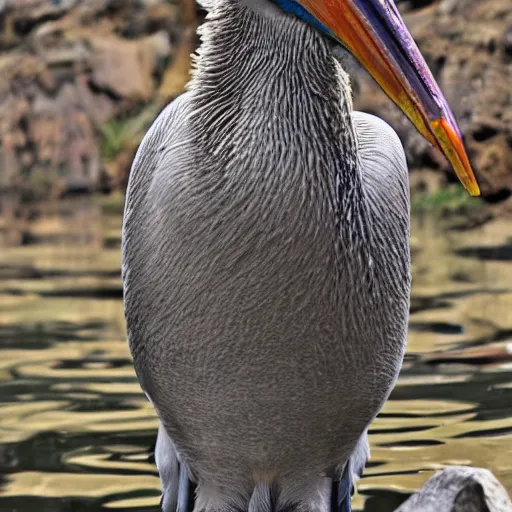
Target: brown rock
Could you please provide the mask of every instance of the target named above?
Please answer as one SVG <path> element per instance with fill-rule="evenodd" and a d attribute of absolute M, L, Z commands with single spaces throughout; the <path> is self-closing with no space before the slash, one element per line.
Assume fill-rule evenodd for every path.
<path fill-rule="evenodd" d="M 94 53 L 91 64 L 93 68 L 92 81 L 98 88 L 106 90 L 119 97 L 143 101 L 149 100 L 153 91 L 152 71 L 154 64 L 154 57 L 148 46 L 135 41 L 125 41 L 114 36 L 91 38 L 90 42 Z"/>
<path fill-rule="evenodd" d="M 106 184 L 118 186 L 126 180 L 117 176 L 126 174 L 134 147 L 118 156 L 120 172 L 114 177 L 108 175 L 99 157 L 104 125 L 117 116 L 130 111 L 139 103 L 151 101 L 155 88 L 171 52 L 172 27 L 176 30 L 177 10 L 165 0 L 138 1 L 130 0 L 89 0 L 85 2 L 74 0 L 4 0 L 0 5 L 3 21 L 0 42 L 3 47 L 15 45 L 13 49 L 0 55 L 0 106 L 2 113 L 0 120 L 0 190 L 19 189 L 28 197 L 58 195 L 70 189 L 93 189 Z M 129 29 L 134 19 L 140 26 L 135 30 Z M 139 37 L 131 39 L 122 36 Z"/>
<path fill-rule="evenodd" d="M 58 2 L 53 2 L 49 0 L 4 0 L 0 5 L 0 13 L 3 18 L 3 26 L 0 32 L 0 48 L 9 48 L 23 42 L 24 37 L 32 28 L 43 20 L 62 16 L 72 8 L 77 2 L 77 0 L 61 0 Z"/>
<path fill-rule="evenodd" d="M 57 90 L 52 90 L 51 83 L 46 83 L 52 94 L 48 95 L 41 83 L 48 82 L 52 76 L 45 63 L 36 57 L 24 52 L 14 52 L 0 58 L 0 106 L 2 113 L 0 120 L 0 186 L 3 190 L 11 188 L 29 189 L 34 187 L 36 194 L 45 194 L 55 186 L 67 188 L 71 187 L 92 188 L 98 180 L 100 167 L 95 130 L 77 86 L 68 82 Z"/>
<path fill-rule="evenodd" d="M 77 2 L 77 0 L 60 0 L 56 2 L 48 0 L 6 0 L 3 4 L 3 11 L 14 13 L 15 19 L 34 22 L 40 20 L 41 18 L 56 17 L 62 15 L 71 9 Z"/>
<path fill-rule="evenodd" d="M 118 97 L 136 101 L 147 101 L 151 99 L 154 89 L 153 74 L 158 57 L 170 54 L 170 46 L 167 39 L 157 34 L 156 36 L 144 38 L 136 41 L 124 40 L 114 36 L 104 37 L 91 37 L 88 42 L 92 48 L 93 54 L 91 58 L 92 74 L 92 81 L 98 88 L 106 90 Z"/>
<path fill-rule="evenodd" d="M 54 98 L 38 96 L 33 104 L 30 117 L 27 121 L 29 139 L 36 149 L 36 158 L 39 166 L 52 169 L 66 185 L 66 188 L 94 188 L 99 178 L 100 167 L 99 152 L 92 123 L 82 106 L 77 88 L 70 83 L 60 89 L 58 96 Z"/>

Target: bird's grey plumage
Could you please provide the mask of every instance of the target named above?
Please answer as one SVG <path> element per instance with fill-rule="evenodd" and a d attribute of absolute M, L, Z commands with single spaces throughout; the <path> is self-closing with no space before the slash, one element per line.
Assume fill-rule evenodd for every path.
<path fill-rule="evenodd" d="M 350 458 L 353 473 L 361 473 L 367 454 L 366 430 L 391 391 L 403 359 L 410 287 L 408 182 L 404 153 L 396 134 L 380 119 L 352 111 L 348 78 L 331 54 L 330 43 L 305 24 L 261 0 L 247 6 L 246 0 L 216 0 L 202 31 L 203 42 L 191 88 L 162 112 L 140 146 L 130 177 L 123 232 L 123 274 L 129 342 L 138 378 L 161 419 L 156 455 L 164 490 L 164 510 L 175 510 L 179 457 L 197 483 L 196 510 L 267 510 L 270 488 L 278 510 L 290 505 L 309 511 L 328 511 L 332 478 L 338 478 Z"/>

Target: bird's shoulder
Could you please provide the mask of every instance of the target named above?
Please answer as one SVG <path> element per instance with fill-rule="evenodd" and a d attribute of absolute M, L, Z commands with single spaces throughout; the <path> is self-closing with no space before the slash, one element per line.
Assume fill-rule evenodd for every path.
<path fill-rule="evenodd" d="M 140 272 L 130 272 L 130 269 L 139 268 L 150 257 L 153 235 L 161 219 L 158 203 L 162 186 L 162 176 L 173 175 L 174 159 L 168 155 L 181 139 L 186 123 L 188 103 L 188 92 L 180 96 L 164 108 L 148 130 L 137 150 L 130 173 L 125 199 L 122 236 L 122 270 L 125 295 L 129 283 L 133 284 L 139 281 Z"/>
<path fill-rule="evenodd" d="M 388 290 L 397 283 L 401 283 L 396 289 L 403 300 L 404 308 L 407 303 L 408 290 L 410 285 L 410 205 L 408 172 L 404 149 L 397 134 L 386 122 L 372 115 L 354 112 L 353 120 L 358 142 L 358 155 L 368 216 L 368 224 L 371 230 L 372 244 L 372 259 L 377 267 L 388 271 L 379 273 L 379 279 L 383 279 Z"/>
<path fill-rule="evenodd" d="M 408 227 L 410 207 L 408 172 L 405 154 L 401 141 L 395 131 L 383 120 L 372 115 L 360 112 L 353 112 L 352 116 L 358 143 L 358 153 L 364 189 L 368 204 L 375 217 L 384 220 L 393 218 L 394 222 L 398 215 Z"/>
<path fill-rule="evenodd" d="M 150 127 L 139 146 L 131 168 L 126 196 L 125 219 L 129 215 L 136 205 L 143 201 L 150 187 L 156 172 L 161 166 L 166 157 L 166 152 L 179 137 L 180 130 L 183 126 L 183 120 L 186 116 L 185 112 L 187 108 L 189 93 L 184 93 L 165 107 Z"/>
<path fill-rule="evenodd" d="M 352 115 L 357 137 L 360 160 L 366 194 L 376 194 L 387 202 L 391 199 L 398 200 L 400 205 L 408 208 L 409 200 L 408 172 L 405 154 L 402 144 L 397 134 L 390 125 L 383 120 L 373 115 L 355 111 Z"/>

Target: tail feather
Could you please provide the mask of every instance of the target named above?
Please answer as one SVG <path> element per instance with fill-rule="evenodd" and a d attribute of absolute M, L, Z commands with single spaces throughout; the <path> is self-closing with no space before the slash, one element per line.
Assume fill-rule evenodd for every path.
<path fill-rule="evenodd" d="M 256 483 L 249 500 L 231 504 L 221 507 L 222 500 L 211 509 L 239 512 L 351 512 L 351 498 L 353 494 L 355 481 L 361 476 L 369 456 L 368 438 L 366 432 L 361 437 L 338 479 L 332 482 L 330 505 L 329 504 L 329 484 L 326 478 L 321 479 L 310 488 L 301 484 L 293 489 L 291 493 L 276 488 L 264 481 Z M 162 484 L 162 496 L 161 507 L 163 512 L 181 512 L 206 511 L 210 510 L 207 490 L 200 486 L 196 497 L 196 485 L 190 481 L 188 468 L 185 461 L 180 461 L 173 442 L 167 434 L 164 427 L 160 424 L 155 452 L 155 457 Z M 323 496 L 320 500 L 318 492 Z"/>
<path fill-rule="evenodd" d="M 155 459 L 162 484 L 162 496 L 160 505 L 162 512 L 192 512 L 194 505 L 195 484 L 190 480 L 188 467 L 184 461 L 180 461 L 174 445 L 161 423 L 159 427 L 155 451 Z"/>
<path fill-rule="evenodd" d="M 333 482 L 333 486 L 331 500 L 331 512 L 351 512 L 351 499 L 354 492 L 356 480 L 361 477 L 370 454 L 367 433 L 364 432 L 357 444 L 353 453 L 344 468 L 339 481 Z"/>
<path fill-rule="evenodd" d="M 362 475 L 365 467 L 370 457 L 369 445 L 367 432 L 365 431 L 359 440 L 353 453 L 350 458 L 350 462 L 352 474 L 354 481 L 358 480 Z"/>
<path fill-rule="evenodd" d="M 256 485 L 254 489 L 248 505 L 248 512 L 275 512 L 275 502 L 274 502 L 270 486 L 266 482 L 261 482 Z"/>
<path fill-rule="evenodd" d="M 165 430 L 162 424 L 160 423 L 158 432 L 155 450 L 155 459 L 162 484 L 162 492 L 161 509 L 165 512 L 175 512 L 178 501 L 179 477 L 179 463 L 174 445 Z"/>

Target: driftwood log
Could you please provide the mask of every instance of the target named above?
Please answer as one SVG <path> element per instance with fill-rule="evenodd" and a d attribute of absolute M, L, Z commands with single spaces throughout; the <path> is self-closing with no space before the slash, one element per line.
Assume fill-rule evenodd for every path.
<path fill-rule="evenodd" d="M 457 466 L 453 466 L 440 471 L 427 481 L 424 486 L 401 505 L 395 512 L 512 512 L 512 503 L 505 489 L 490 471 L 485 469 Z"/>

